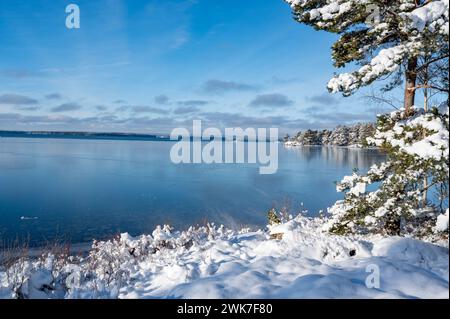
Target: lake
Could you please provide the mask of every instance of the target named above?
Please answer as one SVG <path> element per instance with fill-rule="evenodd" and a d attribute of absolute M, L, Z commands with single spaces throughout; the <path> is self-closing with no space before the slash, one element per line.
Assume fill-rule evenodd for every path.
<path fill-rule="evenodd" d="M 317 215 L 343 196 L 336 192 L 334 182 L 351 173 L 355 167 L 365 172 L 372 164 L 382 162 L 386 157 L 376 150 L 329 147 L 306 147 L 287 149 L 279 144 L 279 169 L 275 175 L 259 175 L 259 164 L 172 164 L 169 153 L 174 142 L 166 141 L 69 139 L 33 138 L 0 138 L 0 242 L 29 238 L 32 245 L 41 245 L 56 238 L 63 238 L 74 243 L 90 242 L 93 238 L 103 239 L 122 232 L 128 232 L 133 235 L 151 232 L 158 224 L 169 224 L 179 229 L 208 221 L 234 228 L 247 227 L 265 227 L 267 210 L 273 207 L 289 206 L 293 212 L 307 209 L 310 215 Z"/>

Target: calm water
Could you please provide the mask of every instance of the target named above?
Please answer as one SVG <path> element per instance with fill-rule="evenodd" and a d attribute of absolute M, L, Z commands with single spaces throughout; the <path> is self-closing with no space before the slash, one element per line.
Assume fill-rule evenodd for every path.
<path fill-rule="evenodd" d="M 258 165 L 249 164 L 207 165 L 174 165 L 169 158 L 172 142 L 138 141 L 19 138 L 0 138 L 0 242 L 29 237 L 35 246 L 61 235 L 75 242 L 85 242 L 95 238 L 101 239 L 122 232 L 129 232 L 133 234 L 148 233 L 158 224 L 169 223 L 178 228 L 184 228 L 188 225 L 202 223 L 207 220 L 233 227 L 244 226 L 265 226 L 267 209 L 288 205 L 298 211 L 302 202 L 312 215 L 329 206 L 343 196 L 335 192 L 334 182 L 351 172 L 354 167 L 365 171 L 372 164 L 382 161 L 385 157 L 376 151 L 326 147 L 307 147 L 295 149 L 285 149 L 280 144 L 278 173 L 274 175 L 258 175 Z"/>

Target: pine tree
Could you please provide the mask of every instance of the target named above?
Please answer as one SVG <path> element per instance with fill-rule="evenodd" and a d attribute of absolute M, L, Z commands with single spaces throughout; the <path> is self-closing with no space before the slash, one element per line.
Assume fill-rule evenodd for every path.
<path fill-rule="evenodd" d="M 331 143 L 330 137 L 331 137 L 332 132 L 328 130 L 323 130 L 321 133 L 322 146 L 323 145 L 330 145 Z"/>
<path fill-rule="evenodd" d="M 370 0 L 286 0 L 292 6 L 296 20 L 312 26 L 317 29 L 339 34 L 340 38 L 332 46 L 332 57 L 336 67 L 344 67 L 353 62 L 362 66 L 353 72 L 335 75 L 328 83 L 329 92 L 342 92 L 346 97 L 377 80 L 391 79 L 385 86 L 386 92 L 404 83 L 404 102 L 401 110 L 385 115 L 379 116 L 374 137 L 367 139 L 368 144 L 382 148 L 389 155 L 386 162 L 372 167 L 367 174 L 360 175 L 356 172 L 351 176 L 346 176 L 337 186 L 337 190 L 345 193 L 345 198 L 329 209 L 331 216 L 326 226 L 327 230 L 339 234 L 373 232 L 391 235 L 402 235 L 407 233 L 419 236 L 428 234 L 436 229 L 442 229 L 443 221 L 448 220 L 442 204 L 448 198 L 449 148 L 449 116 L 448 105 L 449 83 L 449 0 L 401 0 L 395 1 Z M 438 107 L 430 108 L 428 104 L 429 96 L 437 93 L 444 102 Z M 416 93 L 420 88 L 424 93 L 424 109 L 414 107 Z M 431 189 L 439 194 L 438 203 L 428 202 L 427 195 Z M 342 138 L 346 134 L 334 131 L 330 139 Z M 352 130 L 346 137 L 351 140 L 356 136 Z M 369 184 L 376 189 L 368 192 Z M 439 226 L 433 227 L 437 220 Z"/>
<path fill-rule="evenodd" d="M 448 200 L 449 148 L 449 114 L 447 105 L 443 104 L 440 108 L 433 108 L 427 112 L 417 109 L 413 110 L 413 115 L 405 119 L 404 111 L 397 111 L 390 114 L 379 116 L 377 130 L 373 138 L 368 139 L 370 144 L 381 148 L 387 152 L 389 160 L 379 165 L 374 165 L 367 174 L 360 175 L 356 172 L 350 176 L 346 176 L 337 186 L 338 192 L 345 192 L 345 197 L 328 210 L 332 215 L 325 229 L 337 234 L 374 232 L 390 235 L 402 235 L 409 234 L 420 236 L 430 234 L 439 215 L 445 213 L 442 203 Z M 440 194 L 435 203 L 422 203 L 423 194 L 432 190 Z M 368 191 L 369 185 L 377 185 L 374 191 Z M 425 177 L 428 181 L 427 185 L 422 182 Z"/>
<path fill-rule="evenodd" d="M 316 29 L 339 34 L 340 38 L 335 42 L 332 48 L 332 56 L 335 66 L 340 68 L 354 62 L 362 66 L 354 72 L 336 75 L 328 84 L 328 89 L 332 92 L 341 92 L 346 96 L 350 95 L 363 86 L 368 85 L 375 81 L 400 72 L 404 74 L 405 91 L 404 96 L 404 107 L 408 115 L 414 105 L 417 86 L 417 70 L 420 66 L 418 60 L 424 50 L 433 51 L 436 60 L 448 58 L 448 0 L 400 0 L 394 1 L 374 0 L 285 0 L 292 6 L 296 21 L 312 26 Z M 396 76 L 390 86 L 396 86 L 401 84 L 400 77 Z"/>
<path fill-rule="evenodd" d="M 339 146 L 345 146 L 349 145 L 349 128 L 345 126 L 338 126 L 332 133 L 330 137 L 331 141 L 332 141 L 332 145 Z"/>

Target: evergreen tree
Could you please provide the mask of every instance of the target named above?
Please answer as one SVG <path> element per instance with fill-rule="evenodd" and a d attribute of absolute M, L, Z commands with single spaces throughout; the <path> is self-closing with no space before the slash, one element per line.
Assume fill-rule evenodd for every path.
<path fill-rule="evenodd" d="M 289 137 L 285 137 L 284 142 L 294 142 L 294 145 L 322 145 L 339 146 L 360 145 L 364 145 L 367 137 L 373 136 L 375 129 L 374 124 L 370 123 L 360 123 L 350 127 L 344 126 L 339 126 L 333 130 L 324 130 L 320 131 L 314 130 L 309 130 L 297 133 L 295 137 L 291 139 Z"/>
<path fill-rule="evenodd" d="M 418 236 L 427 234 L 448 224 L 448 211 L 444 212 L 443 203 L 448 197 L 449 149 L 448 75 L 449 41 L 449 0 L 400 0 L 396 1 L 370 0 L 286 0 L 292 7 L 296 19 L 317 29 L 339 34 L 340 38 L 332 47 L 332 57 L 336 67 L 344 67 L 351 63 L 361 64 L 360 68 L 353 72 L 336 75 L 327 85 L 330 92 L 341 92 L 347 97 L 363 86 L 392 77 L 383 90 L 389 90 L 404 83 L 404 102 L 401 110 L 379 117 L 374 137 L 366 139 L 368 143 L 381 148 L 387 152 L 388 160 L 380 165 L 373 166 L 367 174 L 360 175 L 356 172 L 351 176 L 345 177 L 337 186 L 337 190 L 345 192 L 345 199 L 336 203 L 329 211 L 332 215 L 325 229 L 339 234 L 348 233 L 374 232 L 395 235 L 410 233 Z M 444 102 L 439 108 L 429 108 L 428 101 L 430 96 L 437 93 Z M 414 106 L 416 92 L 420 89 L 424 92 L 424 108 L 420 109 Z M 433 190 L 438 194 L 438 203 L 428 201 L 427 193 Z M 356 134 L 351 130 L 347 137 L 352 141 Z M 368 191 L 369 184 L 376 186 L 374 191 Z"/>
<path fill-rule="evenodd" d="M 349 145 L 349 128 L 345 126 L 338 126 L 332 133 L 330 137 L 331 141 L 332 141 L 332 145 L 341 146 L 345 146 Z"/>
<path fill-rule="evenodd" d="M 430 234 L 439 215 L 445 213 L 442 203 L 448 201 L 449 147 L 449 116 L 448 107 L 445 103 L 439 108 L 434 108 L 427 112 L 415 108 L 413 115 L 405 119 L 404 111 L 397 111 L 387 115 L 379 116 L 377 130 L 373 138 L 368 138 L 369 144 L 383 148 L 388 154 L 388 161 L 379 165 L 374 165 L 367 174 L 360 175 L 356 172 L 350 176 L 346 176 L 337 186 L 337 190 L 345 193 L 345 199 L 336 203 L 329 211 L 332 215 L 325 229 L 338 234 L 372 232 L 393 235 L 400 235 L 411 234 L 418 236 Z M 438 195 L 434 203 L 423 201 L 423 194 L 432 190 Z M 379 185 L 374 191 L 368 191 L 369 185 Z M 427 185 L 421 182 L 425 178 L 429 179 Z"/>
<path fill-rule="evenodd" d="M 332 92 L 341 92 L 346 96 L 350 95 L 361 87 L 390 75 L 396 75 L 387 87 L 394 87 L 402 83 L 401 78 L 398 74 L 402 72 L 405 84 L 404 105 L 407 115 L 411 111 L 415 101 L 415 95 L 417 87 L 417 71 L 420 67 L 418 59 L 423 55 L 424 51 L 433 52 L 433 61 L 448 58 L 448 13 L 449 7 L 448 0 L 399 0 L 395 1 L 373 0 L 285 0 L 292 6 L 295 18 L 299 22 L 312 26 L 316 29 L 339 34 L 340 38 L 335 42 L 332 48 L 332 57 L 336 67 L 343 67 L 350 63 L 356 63 L 362 66 L 354 72 L 336 75 L 328 84 L 328 89 Z"/>

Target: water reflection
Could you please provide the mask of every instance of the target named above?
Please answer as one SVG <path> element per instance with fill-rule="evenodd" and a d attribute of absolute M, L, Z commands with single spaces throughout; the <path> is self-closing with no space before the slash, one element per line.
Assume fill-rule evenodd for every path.
<path fill-rule="evenodd" d="M 385 159 L 385 155 L 380 151 L 372 149 L 365 149 L 351 148 L 332 146 L 303 146 L 301 147 L 292 147 L 286 148 L 287 151 L 295 153 L 300 161 L 311 161 L 316 160 L 319 158 L 329 165 L 347 166 L 354 168 L 368 168 L 377 163 Z"/>
<path fill-rule="evenodd" d="M 351 173 L 354 167 L 365 171 L 373 164 L 383 160 L 384 156 L 377 151 L 340 148 L 336 147 L 308 147 L 285 149 L 280 143 L 279 154 L 279 171 L 273 175 L 259 175 L 259 164 L 201 164 L 175 165 L 170 160 L 171 142 L 135 141 L 25 139 L 1 138 L 0 146 L 0 237 L 4 239 L 31 237 L 35 245 L 58 236 L 66 236 L 76 243 L 96 238 L 104 238 L 120 232 L 135 234 L 150 232 L 156 225 L 168 223 L 180 229 L 192 224 L 202 223 L 207 220 L 233 227 L 245 225 L 261 227 L 266 225 L 266 211 L 273 206 L 279 206 L 288 201 L 297 209 L 302 201 L 313 216 L 342 197 L 335 190 L 334 182 Z M 24 216 L 38 219 L 20 219 Z"/>

